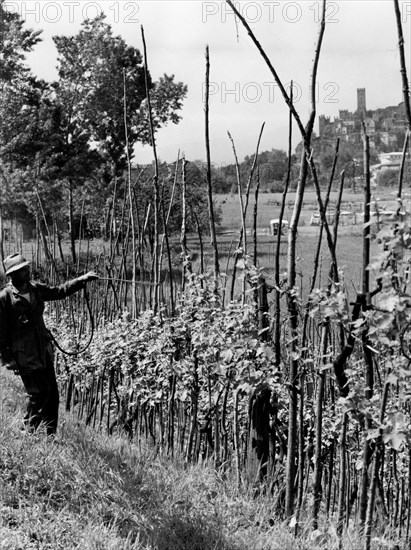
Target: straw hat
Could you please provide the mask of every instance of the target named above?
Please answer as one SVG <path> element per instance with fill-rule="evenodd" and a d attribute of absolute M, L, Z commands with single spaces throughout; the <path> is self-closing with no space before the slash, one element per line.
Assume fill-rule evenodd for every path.
<path fill-rule="evenodd" d="M 3 262 L 6 276 L 12 273 L 17 271 L 30 264 L 30 262 L 25 259 L 21 254 L 16 253 L 5 258 Z"/>

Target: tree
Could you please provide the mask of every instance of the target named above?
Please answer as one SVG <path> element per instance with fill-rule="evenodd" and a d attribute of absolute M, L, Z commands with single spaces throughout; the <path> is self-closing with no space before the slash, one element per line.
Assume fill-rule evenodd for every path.
<path fill-rule="evenodd" d="M 188 232 L 193 231 L 197 231 L 197 221 L 201 231 L 209 231 L 209 224 L 207 200 L 207 192 L 205 182 L 204 166 L 199 167 L 195 162 L 188 162 L 186 168 L 187 196 L 187 213 L 186 228 Z M 181 198 L 182 192 L 177 193 L 175 227 L 176 231 L 180 231 L 182 217 L 181 219 L 182 209 Z M 217 226 L 221 224 L 222 216 L 221 206 L 214 205 L 214 218 Z M 218 179 L 214 168 L 212 170 L 212 178 Z M 181 189 L 181 176 L 179 179 L 179 185 Z"/>
<path fill-rule="evenodd" d="M 20 219 L 27 219 L 29 207 L 34 201 L 26 200 L 23 183 L 27 185 L 28 179 L 31 175 L 35 163 L 39 112 L 39 106 L 47 86 L 44 82 L 36 79 L 31 73 L 25 62 L 26 54 L 30 52 L 39 41 L 41 32 L 23 28 L 24 24 L 18 14 L 8 12 L 4 0 L 0 0 L 0 75 L 0 176 L 1 180 L 0 193 L 0 223 L 2 212 Z"/>
<path fill-rule="evenodd" d="M 68 220 L 72 242 L 72 253 L 75 260 L 74 238 L 77 232 L 76 226 L 81 213 L 96 218 L 94 210 L 99 209 L 98 215 L 107 208 L 114 209 L 116 197 L 112 190 L 120 187 L 128 155 L 132 157 L 133 147 L 137 140 L 147 143 L 150 139 L 146 98 L 145 73 L 140 52 L 126 44 L 121 37 L 113 35 L 111 27 L 104 22 L 104 15 L 84 22 L 77 36 L 54 38 L 58 52 L 59 80 L 53 84 L 36 79 L 25 64 L 25 56 L 38 43 L 40 33 L 23 29 L 24 23 L 17 14 L 9 14 L 4 8 L 4 1 L 0 0 L 2 41 L 0 48 L 0 66 L 2 73 L 0 104 L 0 144 L 2 184 L 2 199 L 10 211 L 22 217 L 37 216 L 40 202 L 47 218 L 54 219 L 58 214 L 64 221 Z M 174 82 L 174 76 L 164 75 L 155 83 L 148 74 L 148 86 L 150 90 L 154 131 L 169 122 L 178 123 L 180 119 L 179 111 L 187 90 L 186 85 Z M 126 151 L 125 102 L 127 106 L 126 120 L 129 149 Z"/>
<path fill-rule="evenodd" d="M 14 164 L 20 155 L 31 153 L 28 136 L 35 123 L 41 95 L 43 94 L 46 86 L 44 82 L 37 80 L 31 73 L 29 68 L 25 63 L 25 57 L 40 40 L 40 31 L 23 29 L 24 23 L 16 13 L 11 13 L 6 10 L 4 0 L 0 0 L 0 31 L 1 35 L 0 48 L 0 117 L 2 122 L 0 126 L 0 157 L 2 162 L 8 161 Z"/>
<path fill-rule="evenodd" d="M 26 79 L 17 78 L 3 89 L 2 106 L 3 123 L 0 130 L 1 148 L 1 155 L 3 166 L 3 202 L 5 212 L 23 221 L 31 218 L 41 222 L 58 221 L 65 221 L 65 216 L 60 214 L 66 212 L 72 238 L 72 255 L 75 262 L 72 189 L 74 184 L 79 185 L 90 175 L 99 161 L 98 152 L 90 148 L 90 137 L 85 132 L 70 128 L 61 104 L 56 96 L 52 87 L 45 82 L 37 80 L 28 74 Z"/>
<path fill-rule="evenodd" d="M 85 20 L 79 33 L 74 36 L 55 36 L 54 41 L 58 50 L 59 80 L 55 85 L 56 98 L 65 111 L 68 139 L 73 140 L 74 136 L 87 137 L 87 142 L 97 149 L 105 166 L 96 201 L 107 210 L 107 219 L 115 220 L 118 193 L 125 193 L 121 178 L 127 165 L 127 159 L 133 157 L 133 148 L 137 141 L 149 143 L 151 138 L 147 102 L 146 78 L 141 53 L 135 48 L 127 45 L 121 37 L 113 35 L 111 27 L 104 20 L 106 15 L 102 14 L 91 20 Z M 153 82 L 148 72 L 147 84 L 150 94 L 154 132 L 169 122 L 178 123 L 181 117 L 178 113 L 187 90 L 186 85 L 174 82 L 174 76 L 163 75 L 158 82 Z M 74 193 L 76 185 L 72 177 L 70 187 Z M 95 185 L 87 187 L 90 191 Z"/>
<path fill-rule="evenodd" d="M 399 173 L 399 169 L 385 169 L 387 170 L 382 170 L 378 172 L 376 180 L 377 186 L 381 188 L 394 187 L 398 185 Z"/>
<path fill-rule="evenodd" d="M 230 192 L 231 188 L 231 182 L 227 180 L 225 171 L 225 167 L 221 167 L 215 164 L 211 164 L 210 168 L 211 172 L 212 188 L 214 193 L 226 193 Z M 196 172 L 195 179 L 200 186 L 200 182 L 204 180 L 206 165 L 204 161 L 200 160 L 195 160 L 187 164 L 188 173 L 192 173 Z M 194 166 L 199 170 L 195 171 Z"/>
<path fill-rule="evenodd" d="M 260 188 L 263 190 L 272 188 L 275 183 L 281 185 L 285 180 L 288 168 L 288 155 L 284 150 L 272 149 L 269 151 L 264 151 L 258 154 L 257 160 L 259 171 Z M 234 192 L 237 188 L 237 173 L 235 164 L 231 164 L 221 169 L 221 174 L 223 182 L 223 189 L 216 192 Z M 252 165 L 254 161 L 254 155 L 247 155 L 242 163 L 240 163 L 240 174 L 247 180 Z M 297 159 L 293 157 L 292 162 L 294 165 Z"/>
<path fill-rule="evenodd" d="M 271 149 L 271 151 L 260 152 L 257 159 L 260 170 L 261 183 L 266 183 L 270 184 L 274 181 L 283 181 L 286 175 L 288 166 L 288 157 L 286 151 L 275 149 Z M 251 167 L 254 161 L 254 156 L 246 156 L 243 163 L 248 171 Z"/>
<path fill-rule="evenodd" d="M 157 81 L 152 83 L 152 87 L 150 91 L 150 100 L 152 111 L 152 121 L 155 132 L 170 122 L 178 124 L 182 117 L 177 113 L 182 109 L 183 101 L 187 92 L 187 86 L 180 82 L 174 82 L 174 75 L 169 75 L 165 74 Z M 148 144 L 151 144 L 151 136 L 149 124 L 149 116 L 147 99 L 145 98 L 141 103 L 140 108 L 135 114 L 135 141 Z"/>
<path fill-rule="evenodd" d="M 34 46 L 41 40 L 40 37 L 41 32 L 23 28 L 24 22 L 17 13 L 7 12 L 5 0 L 0 0 L 0 34 L 1 38 L 0 45 L 0 57 L 1 91 L 6 86 L 16 79 L 28 78 L 30 75 L 30 70 L 24 62 L 26 54 L 33 50 Z"/>
<path fill-rule="evenodd" d="M 209 227 L 207 204 L 207 191 L 204 182 L 204 168 L 195 162 L 187 162 L 186 167 L 186 191 L 187 211 L 186 228 L 187 232 L 196 232 L 198 227 L 203 231 L 207 231 Z M 182 218 L 182 179 L 181 166 L 178 167 L 177 178 L 175 174 L 175 166 L 165 163 L 161 163 L 159 169 L 159 175 L 162 182 L 161 191 L 161 200 L 167 213 L 173 194 L 168 230 L 169 234 L 177 233 L 181 230 Z M 153 195 L 151 183 L 152 174 L 150 169 L 146 174 L 145 182 L 139 182 L 140 188 L 138 192 L 145 199 L 138 205 L 140 219 L 144 219 L 144 214 L 147 208 L 148 203 L 153 201 Z M 215 206 L 215 217 L 217 226 L 221 223 L 222 210 L 220 206 Z M 163 233 L 164 230 L 163 223 L 160 223 L 160 228 Z M 176 183 L 173 196 L 174 182 Z"/>
<path fill-rule="evenodd" d="M 111 27 L 104 20 L 106 15 L 102 14 L 91 20 L 85 20 L 79 33 L 74 36 L 57 36 L 53 37 L 58 53 L 59 73 L 59 81 L 56 87 L 56 94 L 67 107 L 72 124 L 76 124 L 89 132 L 91 138 L 101 152 L 113 165 L 117 176 L 121 174 L 126 164 L 127 155 L 126 146 L 126 133 L 124 111 L 124 95 L 127 103 L 127 134 L 129 146 L 128 154 L 132 157 L 134 144 L 138 141 L 148 143 L 150 139 L 146 98 L 145 75 L 141 53 L 135 48 L 127 45 L 121 37 L 113 35 Z M 157 130 L 169 122 L 178 123 L 180 119 L 178 112 L 181 108 L 187 89 L 183 84 L 174 82 L 174 76 L 165 75 L 154 83 L 148 73 L 148 86 L 150 90 L 154 129 Z"/>

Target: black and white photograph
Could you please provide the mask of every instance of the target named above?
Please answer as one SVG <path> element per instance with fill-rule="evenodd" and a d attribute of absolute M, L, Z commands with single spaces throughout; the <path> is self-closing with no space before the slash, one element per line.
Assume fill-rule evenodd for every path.
<path fill-rule="evenodd" d="M 410 550 L 411 538 L 411 0 L 0 0 L 0 550 Z"/>

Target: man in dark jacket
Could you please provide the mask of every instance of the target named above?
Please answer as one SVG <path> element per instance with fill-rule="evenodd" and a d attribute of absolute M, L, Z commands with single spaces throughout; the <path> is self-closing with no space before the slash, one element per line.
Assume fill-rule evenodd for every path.
<path fill-rule="evenodd" d="M 95 273 L 90 272 L 60 286 L 51 286 L 30 280 L 30 263 L 20 254 L 14 254 L 4 259 L 5 273 L 12 279 L 0 293 L 0 364 L 20 375 L 28 395 L 27 412 L 24 419 L 26 426 L 33 431 L 43 422 L 49 435 L 55 434 L 57 427 L 58 417 L 59 395 L 54 368 L 52 340 L 45 326 L 43 316 L 46 301 L 62 299 L 84 288 L 88 282 L 99 278 Z"/>

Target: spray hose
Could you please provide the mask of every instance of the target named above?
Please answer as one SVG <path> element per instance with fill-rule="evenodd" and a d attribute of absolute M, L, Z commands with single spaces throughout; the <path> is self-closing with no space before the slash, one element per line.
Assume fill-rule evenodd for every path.
<path fill-rule="evenodd" d="M 89 313 L 90 321 L 90 335 L 87 342 L 82 348 L 75 351 L 69 351 L 62 348 L 50 330 L 48 332 L 57 349 L 64 354 L 70 356 L 76 356 L 81 354 L 85 352 L 91 344 L 94 334 L 94 319 L 90 302 L 88 293 L 86 287 L 84 289 L 84 296 L 87 307 Z"/>
<path fill-rule="evenodd" d="M 94 318 L 91 306 L 88 292 L 86 287 L 84 287 L 84 296 L 89 314 L 90 320 L 90 335 L 87 342 L 81 349 L 74 351 L 69 351 L 62 348 L 55 337 L 50 330 L 48 331 L 50 336 L 56 347 L 59 351 L 68 356 L 75 356 L 79 355 L 83 353 L 88 349 L 91 344 L 94 334 L 95 327 L 94 324 Z M 129 280 L 116 278 L 108 278 L 100 277 L 95 281 L 113 281 L 115 280 L 123 282 L 141 284 L 151 286 L 158 286 L 159 283 L 155 283 Z"/>

